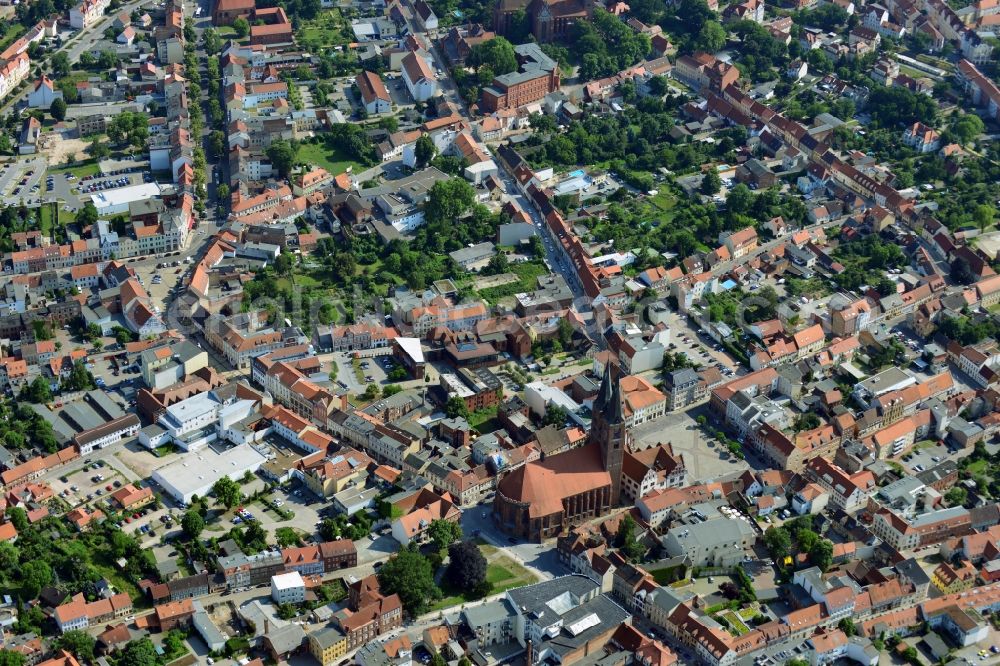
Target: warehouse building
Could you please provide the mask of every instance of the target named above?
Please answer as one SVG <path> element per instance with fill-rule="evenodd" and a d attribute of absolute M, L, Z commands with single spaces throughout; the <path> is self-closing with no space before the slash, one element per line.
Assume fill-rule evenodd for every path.
<path fill-rule="evenodd" d="M 194 495 L 203 497 L 209 494 L 214 483 L 225 476 L 237 481 L 247 472 L 254 472 L 266 462 L 267 458 L 247 443 L 227 448 L 219 448 L 208 446 L 195 452 L 189 452 L 175 462 L 155 471 L 152 479 L 161 486 L 165 492 L 179 502 L 189 503 Z"/>

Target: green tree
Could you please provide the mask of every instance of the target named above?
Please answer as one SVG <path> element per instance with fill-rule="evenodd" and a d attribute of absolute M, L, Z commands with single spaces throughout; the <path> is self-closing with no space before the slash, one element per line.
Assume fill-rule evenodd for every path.
<path fill-rule="evenodd" d="M 985 131 L 985 126 L 982 120 L 975 114 L 966 113 L 961 115 L 950 127 L 951 132 L 960 143 L 964 145 L 971 142 Z"/>
<path fill-rule="evenodd" d="M 27 601 L 37 598 L 41 590 L 52 582 L 52 572 L 51 568 L 47 562 L 43 560 L 33 560 L 23 564 L 20 572 L 21 588 L 22 598 Z"/>
<path fill-rule="evenodd" d="M 440 591 L 434 581 L 434 573 L 430 560 L 422 555 L 415 549 L 406 548 L 400 551 L 383 565 L 377 574 L 381 589 L 387 594 L 398 594 L 405 608 L 412 618 L 423 613 L 429 603 L 440 597 Z"/>
<path fill-rule="evenodd" d="M 699 189 L 701 193 L 709 196 L 717 194 L 721 188 L 721 179 L 717 171 L 713 168 L 706 173 L 703 178 Z"/>
<path fill-rule="evenodd" d="M 620 522 L 616 538 L 616 546 L 620 549 L 622 554 L 630 561 L 640 561 L 645 554 L 646 549 L 640 544 L 636 538 L 635 533 L 638 526 L 636 522 L 631 515 L 626 513 Z"/>
<path fill-rule="evenodd" d="M 43 377 L 39 375 L 29 384 L 23 388 L 20 396 L 22 400 L 26 400 L 33 403 L 40 404 L 51 402 L 52 396 L 49 381 Z"/>
<path fill-rule="evenodd" d="M 718 21 L 710 20 L 703 25 L 694 42 L 695 48 L 701 50 L 711 53 L 715 53 L 723 48 L 726 42 L 726 31 Z"/>
<path fill-rule="evenodd" d="M 966 503 L 968 494 L 965 488 L 960 486 L 955 486 L 948 490 L 945 496 L 945 500 L 952 506 L 960 506 Z"/>
<path fill-rule="evenodd" d="M 210 133 L 209 140 L 209 151 L 211 155 L 217 158 L 221 157 L 225 155 L 225 134 L 220 130 L 214 130 Z"/>
<path fill-rule="evenodd" d="M 453 178 L 445 181 L 439 181 L 434 184 L 428 194 L 428 199 L 424 206 L 425 216 L 430 224 L 441 224 L 446 222 L 452 224 L 471 208 L 475 200 L 475 192 L 471 185 L 463 179 Z"/>
<path fill-rule="evenodd" d="M 789 553 L 791 545 L 791 538 L 787 530 L 781 527 L 770 526 L 764 533 L 764 543 L 772 557 L 775 561 L 780 563 Z"/>
<path fill-rule="evenodd" d="M 851 618 L 843 618 L 838 624 L 838 628 L 843 631 L 846 636 L 851 637 L 857 635 L 857 629 L 854 622 Z"/>
<path fill-rule="evenodd" d="M 819 416 L 813 412 L 807 412 L 799 415 L 794 422 L 793 429 L 797 432 L 814 429 L 820 426 L 822 422 Z"/>
<path fill-rule="evenodd" d="M 108 157 L 111 153 L 110 147 L 103 141 L 96 137 L 88 144 L 87 153 L 92 159 L 99 160 Z"/>
<path fill-rule="evenodd" d="M 8 518 L 18 532 L 23 532 L 27 530 L 29 526 L 29 523 L 27 513 L 23 507 L 13 507 L 7 511 Z"/>
<path fill-rule="evenodd" d="M 169 661 L 171 657 L 179 656 L 185 651 L 184 642 L 185 635 L 180 629 L 174 629 L 169 631 L 163 642 L 162 646 L 165 653 L 166 660 Z"/>
<path fill-rule="evenodd" d="M 267 156 L 270 161 L 273 168 L 283 177 L 287 176 L 295 162 L 297 147 L 294 143 L 283 139 L 279 139 L 271 143 L 266 152 Z"/>
<path fill-rule="evenodd" d="M 828 569 L 832 563 L 833 543 L 826 539 L 818 539 L 809 552 L 810 562 L 824 572 Z"/>
<path fill-rule="evenodd" d="M 17 566 L 19 559 L 19 552 L 16 546 L 9 542 L 0 542 L 0 571 L 11 571 Z"/>
<path fill-rule="evenodd" d="M 743 215 L 749 212 L 754 202 L 754 195 L 747 185 L 740 183 L 730 190 L 726 198 L 726 208 L 731 213 Z"/>
<path fill-rule="evenodd" d="M 432 521 L 428 527 L 427 532 L 428 536 L 438 551 L 443 551 L 456 541 L 462 537 L 462 532 L 461 527 L 458 523 L 441 519 L 437 519 Z"/>
<path fill-rule="evenodd" d="M 213 485 L 212 489 L 217 501 L 229 509 L 238 504 L 242 501 L 242 493 L 239 485 L 234 481 L 228 477 L 222 477 Z"/>
<path fill-rule="evenodd" d="M 243 17 L 239 17 L 233 22 L 233 27 L 238 38 L 244 38 L 250 33 L 250 26 L 247 20 Z"/>
<path fill-rule="evenodd" d="M 994 207 L 988 204 L 981 204 L 976 206 L 973 212 L 973 220 L 981 232 L 985 232 L 988 227 L 992 225 L 996 215 L 996 211 Z"/>
<path fill-rule="evenodd" d="M 91 390 L 97 387 L 92 375 L 81 359 L 74 362 L 68 377 L 63 380 L 63 387 L 68 390 L 73 391 L 78 391 Z"/>
<path fill-rule="evenodd" d="M 189 509 L 184 515 L 181 521 L 181 526 L 184 533 L 191 539 L 197 539 L 202 532 L 205 526 L 204 518 L 194 509 Z"/>
<path fill-rule="evenodd" d="M 49 107 L 50 114 L 54 120 L 61 121 L 65 119 L 67 107 L 66 102 L 61 98 L 56 98 Z"/>
<path fill-rule="evenodd" d="M 92 201 L 87 201 L 78 211 L 74 222 L 81 227 L 91 226 L 97 222 L 99 216 L 97 210 Z"/>
<path fill-rule="evenodd" d="M 294 529 L 285 526 L 275 529 L 275 538 L 278 545 L 283 548 L 291 547 L 301 545 L 301 539 Z"/>
<path fill-rule="evenodd" d="M 542 420 L 543 425 L 554 425 L 558 427 L 564 426 L 568 417 L 568 413 L 565 408 L 557 404 L 554 404 L 547 406 L 545 415 Z"/>
<path fill-rule="evenodd" d="M 0 649 L 0 666 L 24 666 L 26 662 L 26 657 L 20 653 L 5 649 Z"/>
<path fill-rule="evenodd" d="M 71 653 L 81 662 L 89 663 L 94 660 L 94 652 L 96 641 L 94 637 L 82 630 L 71 630 L 57 637 L 53 643 L 53 648 L 57 650 L 65 650 Z"/>
<path fill-rule="evenodd" d="M 295 260 L 291 254 L 283 251 L 274 261 L 274 268 L 277 273 L 282 276 L 286 276 L 290 275 L 294 267 Z"/>
<path fill-rule="evenodd" d="M 468 408 L 464 400 L 458 396 L 451 396 L 445 405 L 445 412 L 449 418 L 468 418 L 469 414 Z"/>
<path fill-rule="evenodd" d="M 57 78 L 62 78 L 66 77 L 70 74 L 71 68 L 67 53 L 60 51 L 53 55 L 50 61 L 53 75 Z"/>
<path fill-rule="evenodd" d="M 492 71 L 493 75 L 501 75 L 516 71 L 518 67 L 517 60 L 513 45 L 510 41 L 502 37 L 497 37 L 475 45 L 472 49 L 466 61 L 469 66 L 478 69 L 485 67 Z"/>
<path fill-rule="evenodd" d="M 436 154 L 436 148 L 432 138 L 427 134 L 422 134 L 417 140 L 414 147 L 416 163 L 417 168 L 423 168 L 429 164 Z"/>
<path fill-rule="evenodd" d="M 160 663 L 154 646 L 150 639 L 145 637 L 140 639 L 131 641 L 122 649 L 118 662 L 118 666 L 153 666 Z"/>
<path fill-rule="evenodd" d="M 446 577 L 453 589 L 471 591 L 474 597 L 482 597 L 489 593 L 491 587 L 487 580 L 488 565 L 478 545 L 472 540 L 456 542 L 448 547 L 449 563 L 446 573 Z"/>

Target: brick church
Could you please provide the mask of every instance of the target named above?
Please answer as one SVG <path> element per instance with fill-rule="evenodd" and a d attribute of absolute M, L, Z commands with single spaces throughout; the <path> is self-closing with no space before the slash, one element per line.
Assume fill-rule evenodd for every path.
<path fill-rule="evenodd" d="M 620 382 L 612 377 L 607 363 L 601 386 L 593 404 L 591 429 L 586 443 L 581 447 L 551 456 L 541 461 L 525 464 L 500 480 L 494 500 L 494 516 L 501 528 L 514 535 L 538 541 L 556 536 L 568 527 L 603 515 L 619 504 L 625 456 L 631 447 L 631 434 L 626 425 Z"/>
<path fill-rule="evenodd" d="M 499 0 L 494 15 L 494 30 L 500 34 L 507 34 L 515 15 L 522 9 L 526 14 L 530 31 L 537 41 L 541 43 L 562 39 L 568 37 L 575 22 L 581 20 L 588 20 L 592 17 L 593 5 L 591 0 Z"/>

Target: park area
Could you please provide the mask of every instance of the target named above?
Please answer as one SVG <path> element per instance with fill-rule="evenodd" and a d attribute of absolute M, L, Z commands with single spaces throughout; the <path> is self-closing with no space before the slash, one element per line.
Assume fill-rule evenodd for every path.
<path fill-rule="evenodd" d="M 339 150 L 329 148 L 323 143 L 304 143 L 299 146 L 296 156 L 298 162 L 304 162 L 324 168 L 332 175 L 338 175 L 350 169 L 355 170 L 363 170 L 365 167 L 359 163 L 350 159 Z"/>
<path fill-rule="evenodd" d="M 496 595 L 510 589 L 532 584 L 538 581 L 537 577 L 508 555 L 504 553 L 497 548 L 482 541 L 478 541 L 481 552 L 487 561 L 487 568 L 486 579 L 492 586 L 491 595 Z M 441 587 L 442 597 L 431 606 L 430 610 L 441 610 L 479 599 L 467 596 L 465 592 L 452 588 L 445 580 Z"/>
<path fill-rule="evenodd" d="M 308 50 L 318 53 L 334 47 L 349 44 L 353 39 L 349 23 L 337 8 L 321 12 L 314 18 L 302 21 L 301 26 L 297 32 L 297 38 L 299 45 Z"/>

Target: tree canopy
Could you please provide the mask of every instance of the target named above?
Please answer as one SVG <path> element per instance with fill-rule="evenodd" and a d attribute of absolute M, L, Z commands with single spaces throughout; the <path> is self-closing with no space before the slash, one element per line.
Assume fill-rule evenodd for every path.
<path fill-rule="evenodd" d="M 242 501 L 242 494 L 239 484 L 228 477 L 222 477 L 213 485 L 212 490 L 216 497 L 219 503 L 223 504 L 228 510 Z"/>
<path fill-rule="evenodd" d="M 491 587 L 487 580 L 488 565 L 478 545 L 470 540 L 453 543 L 449 548 L 449 563 L 446 573 L 446 578 L 454 589 L 472 591 L 472 596 L 479 597 L 488 595 Z"/>
<path fill-rule="evenodd" d="M 433 568 L 429 559 L 420 554 L 416 549 L 408 548 L 401 550 L 384 564 L 377 574 L 381 588 L 387 594 L 398 594 L 404 607 L 411 616 L 417 616 L 425 611 L 429 603 L 440 596 L 440 591 L 435 583 Z"/>

